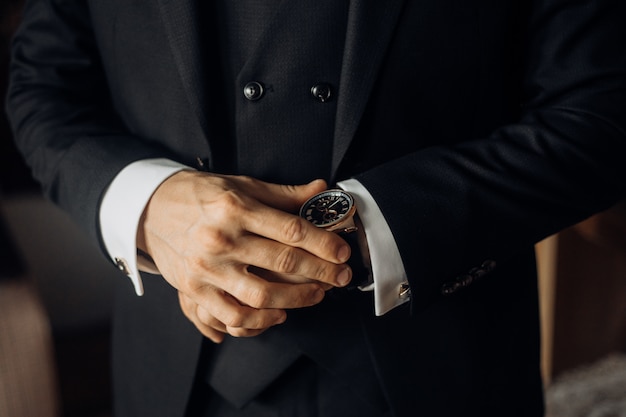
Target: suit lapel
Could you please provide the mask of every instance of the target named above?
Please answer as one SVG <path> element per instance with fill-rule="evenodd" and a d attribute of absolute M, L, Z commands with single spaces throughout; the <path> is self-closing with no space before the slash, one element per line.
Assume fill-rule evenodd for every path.
<path fill-rule="evenodd" d="M 334 136 L 335 141 L 332 162 L 331 178 L 335 177 L 338 168 L 352 140 L 364 111 L 375 80 L 396 25 L 397 20 L 405 0 L 388 0 L 382 1 L 360 0 L 351 0 L 349 13 L 338 103 L 337 118 Z"/>

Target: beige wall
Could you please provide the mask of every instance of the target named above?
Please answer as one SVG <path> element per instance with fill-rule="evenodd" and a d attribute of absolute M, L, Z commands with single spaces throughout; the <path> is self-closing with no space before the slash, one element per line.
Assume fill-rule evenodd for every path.
<path fill-rule="evenodd" d="M 548 383 L 554 376 L 574 367 L 592 362 L 612 352 L 626 351 L 626 204 L 622 203 L 611 209 L 545 240 L 537 245 L 538 265 L 540 276 L 541 309 L 542 317 L 542 349 L 544 378 Z"/>

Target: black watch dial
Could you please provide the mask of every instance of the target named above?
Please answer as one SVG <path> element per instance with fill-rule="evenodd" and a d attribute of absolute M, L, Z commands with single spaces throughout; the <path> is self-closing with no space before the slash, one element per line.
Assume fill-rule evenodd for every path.
<path fill-rule="evenodd" d="M 304 218 L 313 224 L 319 227 L 329 227 L 341 221 L 346 215 L 351 213 L 354 206 L 354 201 L 351 195 L 341 190 L 328 190 L 314 196 L 302 205 L 300 212 L 300 216 Z"/>

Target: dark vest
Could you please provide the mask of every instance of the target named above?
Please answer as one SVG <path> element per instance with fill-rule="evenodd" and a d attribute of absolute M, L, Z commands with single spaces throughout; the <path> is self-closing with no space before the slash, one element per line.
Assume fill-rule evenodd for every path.
<path fill-rule="evenodd" d="M 305 183 L 316 178 L 329 179 L 337 101 L 348 9 L 348 1 L 265 1 L 217 1 L 218 32 L 222 70 L 225 87 L 225 102 L 229 107 L 227 132 L 236 149 L 230 149 L 234 157 L 232 169 L 235 173 L 252 176 L 268 181 L 294 184 Z"/>
<path fill-rule="evenodd" d="M 217 3 L 218 30 L 220 39 L 222 68 L 229 114 L 227 131 L 236 147 L 230 148 L 233 172 L 252 176 L 268 181 L 292 184 L 304 183 L 316 178 L 330 178 L 338 86 L 340 81 L 348 7 L 348 2 L 341 0 L 308 0 L 288 1 L 222 0 Z M 240 408 L 255 397 L 301 356 L 306 356 L 350 387 L 364 401 L 378 408 L 383 401 L 367 348 L 357 311 L 373 312 L 373 300 L 371 294 L 333 290 L 320 305 L 306 309 L 289 311 L 287 322 L 253 338 L 228 338 L 220 345 L 212 346 L 205 379 L 219 394 Z"/>

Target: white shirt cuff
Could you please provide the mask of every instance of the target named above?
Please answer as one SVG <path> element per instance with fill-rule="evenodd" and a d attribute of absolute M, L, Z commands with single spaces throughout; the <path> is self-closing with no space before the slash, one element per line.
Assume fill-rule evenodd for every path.
<path fill-rule="evenodd" d="M 375 314 L 381 316 L 410 300 L 409 297 L 400 297 L 403 292 L 403 286 L 408 284 L 406 273 L 397 245 L 390 229 L 380 209 L 371 195 L 363 185 L 355 179 L 349 179 L 338 183 L 340 187 L 354 196 L 359 217 L 365 230 L 366 238 L 369 248 L 374 284 Z"/>
<path fill-rule="evenodd" d="M 193 169 L 186 166 L 167 159 L 160 158 L 142 160 L 131 163 L 118 173 L 105 192 L 100 208 L 99 214 L 101 235 L 108 254 L 115 263 L 131 280 L 138 295 L 143 295 L 143 286 L 139 272 L 139 267 L 147 272 L 159 273 L 155 266 L 142 257 L 138 259 L 137 252 L 136 239 L 139 221 L 146 205 L 154 192 L 162 182 L 177 172 L 186 169 Z"/>

